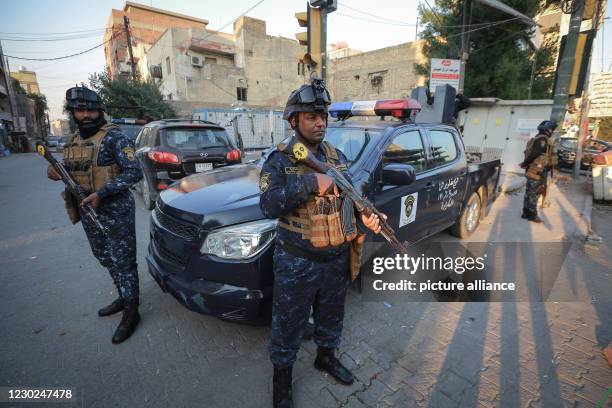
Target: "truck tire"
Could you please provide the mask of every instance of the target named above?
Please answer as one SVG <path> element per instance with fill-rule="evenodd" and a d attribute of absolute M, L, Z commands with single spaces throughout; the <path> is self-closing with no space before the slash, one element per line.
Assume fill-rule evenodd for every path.
<path fill-rule="evenodd" d="M 481 210 L 481 199 L 477 192 L 471 193 L 471 195 L 463 209 L 461 214 L 456 224 L 452 226 L 450 231 L 452 235 L 461 238 L 467 238 L 476 230 L 480 222 Z"/>
<path fill-rule="evenodd" d="M 147 181 L 146 177 L 143 177 L 141 183 L 141 190 L 144 206 L 146 210 L 152 210 L 155 206 L 155 202 L 152 200 L 151 193 L 148 181 Z"/>

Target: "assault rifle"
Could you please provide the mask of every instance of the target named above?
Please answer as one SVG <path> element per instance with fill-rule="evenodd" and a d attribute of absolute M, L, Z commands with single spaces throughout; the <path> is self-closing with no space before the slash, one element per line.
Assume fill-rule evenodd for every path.
<path fill-rule="evenodd" d="M 105 227 L 99 221 L 98 216 L 93 206 L 89 203 L 82 205 L 81 204 L 83 200 L 86 196 L 83 190 L 72 178 L 64 166 L 55 159 L 51 153 L 47 150 L 43 144 L 39 142 L 37 145 L 37 152 L 48 161 L 58 174 L 65 185 L 68 191 L 82 208 L 86 216 L 90 218 L 91 220 L 101 232 L 105 233 L 106 231 Z M 64 198 L 68 200 L 69 196 Z"/>
<path fill-rule="evenodd" d="M 308 149 L 303 143 L 296 142 L 294 138 L 292 142 L 285 148 L 292 153 L 296 160 L 302 163 L 316 171 L 327 175 L 333 179 L 336 185 L 346 196 L 352 200 L 356 208 L 359 212 L 369 216 L 373 213 L 378 216 L 381 228 L 381 234 L 395 250 L 401 253 L 407 253 L 407 248 L 397 238 L 394 231 L 384 218 L 381 212 L 378 211 L 370 201 L 362 197 L 350 182 L 334 167 L 317 159 Z"/>

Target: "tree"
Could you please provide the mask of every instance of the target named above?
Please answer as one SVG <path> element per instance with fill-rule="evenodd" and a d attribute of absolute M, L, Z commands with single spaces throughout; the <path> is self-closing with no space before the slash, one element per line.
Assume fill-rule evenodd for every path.
<path fill-rule="evenodd" d="M 92 74 L 89 79 L 90 85 L 100 96 L 107 108 L 108 114 L 114 117 L 138 117 L 150 120 L 156 120 L 164 118 L 174 117 L 176 114 L 172 107 L 162 100 L 162 95 L 160 89 L 160 85 L 152 81 L 144 81 L 140 80 L 134 81 L 123 78 L 112 79 L 107 68 L 104 72 Z"/>
<path fill-rule="evenodd" d="M 47 137 L 46 117 L 46 113 L 48 110 L 48 106 L 46 96 L 40 94 L 30 93 L 26 95 L 30 99 L 34 101 L 34 112 L 36 120 L 39 126 L 39 130 L 43 136 L 43 137 Z"/>
<path fill-rule="evenodd" d="M 528 99 L 534 57 L 536 62 L 531 93 L 533 99 L 551 97 L 558 37 L 555 33 L 547 35 L 539 50 L 535 53 L 529 46 L 529 40 L 534 30 L 519 20 L 473 1 L 471 25 L 466 28 L 469 32 L 468 57 L 465 76 L 464 94 L 473 97 L 495 97 L 503 99 Z M 420 38 L 424 40 L 423 53 L 428 58 L 460 58 L 461 48 L 461 29 L 463 9 L 463 0 L 437 0 L 433 10 L 422 4 L 419 9 L 421 21 L 427 26 L 420 32 Z M 507 0 L 505 4 L 528 16 L 532 17 L 555 1 L 549 0 L 545 3 L 535 0 Z M 429 76 L 430 63 L 415 64 L 415 70 L 417 74 Z"/>

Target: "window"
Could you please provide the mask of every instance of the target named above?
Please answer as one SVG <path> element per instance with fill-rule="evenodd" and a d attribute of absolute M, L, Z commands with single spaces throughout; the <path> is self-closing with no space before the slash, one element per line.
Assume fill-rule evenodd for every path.
<path fill-rule="evenodd" d="M 297 68 L 298 66 L 298 75 L 305 75 L 305 64 L 303 62 L 299 62 Z"/>
<path fill-rule="evenodd" d="M 433 130 L 428 133 L 430 134 L 432 153 L 435 166 L 440 166 L 453 161 L 457 156 L 457 151 L 453 134 L 447 131 Z"/>
<path fill-rule="evenodd" d="M 386 148 L 382 158 L 383 165 L 389 163 L 393 163 L 408 164 L 414 167 L 415 173 L 421 172 L 426 169 L 425 153 L 424 148 L 419 131 L 413 130 L 397 135 L 390 144 Z"/>
<path fill-rule="evenodd" d="M 221 129 L 191 128 L 167 128 L 161 131 L 161 136 L 167 146 L 182 150 L 196 150 L 216 146 L 229 146 L 230 144 L 225 130 Z"/>
<path fill-rule="evenodd" d="M 247 88 L 239 87 L 237 89 L 237 100 L 240 101 L 247 101 Z"/>
<path fill-rule="evenodd" d="M 173 96 L 171 92 L 169 95 L 168 93 L 168 100 L 173 100 Z"/>
<path fill-rule="evenodd" d="M 167 57 L 166 58 L 166 63 L 167 73 L 170 74 L 171 74 L 171 65 L 169 56 Z"/>
<path fill-rule="evenodd" d="M 211 57 L 205 57 L 204 59 L 205 63 L 210 64 L 217 64 L 217 58 Z"/>
<path fill-rule="evenodd" d="M 349 168 L 361 158 L 373 134 L 378 137 L 381 132 L 379 130 L 375 130 L 352 128 L 328 128 L 326 133 L 325 140 L 330 143 L 344 154 L 347 159 Z"/>

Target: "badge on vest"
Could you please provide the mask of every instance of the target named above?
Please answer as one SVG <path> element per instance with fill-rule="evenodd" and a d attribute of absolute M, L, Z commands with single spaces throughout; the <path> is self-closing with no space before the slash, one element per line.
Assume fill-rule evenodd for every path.
<path fill-rule="evenodd" d="M 130 147 L 126 147 L 122 149 L 123 153 L 125 154 L 128 159 L 128 160 L 133 161 L 134 159 L 134 149 Z"/>
<path fill-rule="evenodd" d="M 261 193 L 262 193 L 266 192 L 269 186 L 269 181 L 270 173 L 266 172 L 261 175 L 259 185 Z"/>

